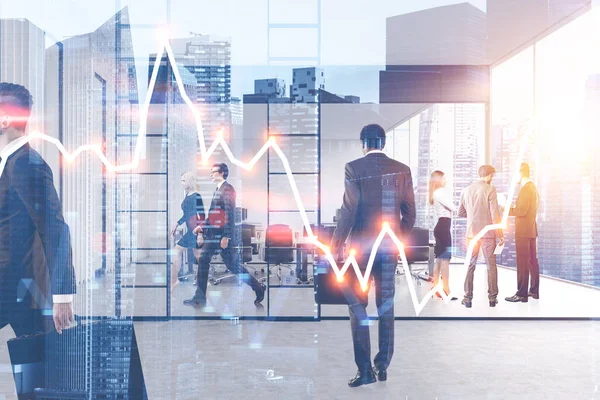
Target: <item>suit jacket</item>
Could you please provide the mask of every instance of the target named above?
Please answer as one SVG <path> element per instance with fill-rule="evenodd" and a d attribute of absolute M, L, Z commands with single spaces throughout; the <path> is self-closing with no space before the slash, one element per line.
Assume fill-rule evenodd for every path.
<path fill-rule="evenodd" d="M 539 194 L 534 183 L 530 181 L 525 184 L 521 189 L 517 198 L 516 206 L 511 208 L 509 212 L 509 216 L 515 216 L 515 237 L 530 238 L 536 238 L 538 235 L 536 218 L 539 204 Z"/>
<path fill-rule="evenodd" d="M 225 181 L 214 193 L 205 222 L 205 226 L 208 230 L 209 237 L 225 237 L 235 241 L 235 218 L 236 196 L 236 192 L 232 185 Z"/>
<path fill-rule="evenodd" d="M 331 247 L 333 254 L 339 253 L 349 235 L 349 246 L 361 254 L 369 253 L 382 228 L 383 221 L 389 222 L 390 227 L 401 240 L 408 235 L 414 226 L 416 215 L 413 186 L 410 168 L 406 165 L 392 159 L 381 153 L 375 152 L 346 164 L 345 169 L 345 190 L 340 218 L 332 238 Z M 395 244 L 387 237 L 382 244 L 381 249 L 395 252 Z"/>
<path fill-rule="evenodd" d="M 469 240 L 474 237 L 488 225 L 500 223 L 502 218 L 498 207 L 497 198 L 497 192 L 495 187 L 480 180 L 478 180 L 464 189 L 462 194 L 458 213 L 458 217 L 467 217 L 467 230 L 466 235 Z M 498 237 L 503 237 L 503 231 L 501 229 L 488 231 L 482 238 L 495 239 L 497 234 Z"/>
<path fill-rule="evenodd" d="M 0 293 L 0 305 L 17 302 L 17 297 L 21 300 L 29 301 L 33 300 L 34 306 L 48 306 L 51 302 L 52 295 L 75 293 L 75 280 L 69 229 L 63 218 L 61 207 L 53 182 L 52 171 L 40 155 L 27 144 L 8 157 L 0 179 Z"/>

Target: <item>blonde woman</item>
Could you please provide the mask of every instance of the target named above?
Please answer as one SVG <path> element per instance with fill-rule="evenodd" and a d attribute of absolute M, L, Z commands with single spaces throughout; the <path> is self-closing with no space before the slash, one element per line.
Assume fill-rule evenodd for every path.
<path fill-rule="evenodd" d="M 446 180 L 443 171 L 436 170 L 432 172 L 429 185 L 429 202 L 433 207 L 434 214 L 437 221 L 434 231 L 435 244 L 434 253 L 436 258 L 433 272 L 434 288 L 438 285 L 440 276 L 441 275 L 444 293 L 449 296 L 449 267 L 451 256 L 452 239 L 451 234 L 451 222 L 452 214 L 456 208 L 450 195 L 445 188 Z M 458 300 L 455 296 L 450 300 Z M 439 293 L 435 293 L 439 297 L 441 297 Z"/>
<path fill-rule="evenodd" d="M 198 259 L 201 247 L 198 243 L 197 238 L 193 231 L 205 218 L 205 213 L 202 198 L 198 191 L 198 187 L 196 174 L 192 171 L 188 171 L 181 175 L 180 183 L 186 194 L 181 206 L 184 215 L 179 219 L 170 233 L 174 236 L 179 226 L 185 224 L 187 228 L 187 232 L 177 243 L 174 248 L 175 257 L 171 271 L 171 288 L 174 288 L 179 282 L 178 276 L 182 265 L 182 256 L 187 249 L 193 249 L 195 258 Z M 188 271 L 188 274 L 193 274 L 193 271 Z"/>

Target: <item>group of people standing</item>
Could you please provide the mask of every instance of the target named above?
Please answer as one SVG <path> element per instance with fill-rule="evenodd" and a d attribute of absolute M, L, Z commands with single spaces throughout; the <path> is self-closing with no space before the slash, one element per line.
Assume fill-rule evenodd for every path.
<path fill-rule="evenodd" d="M 187 231 L 175 246 L 175 258 L 171 271 L 171 285 L 173 289 L 179 282 L 178 276 L 181 268 L 182 256 L 187 249 L 192 249 L 198 264 L 196 279 L 197 288 L 194 296 L 190 299 L 185 300 L 183 304 L 195 307 L 204 307 L 207 302 L 207 286 L 211 259 L 215 254 L 220 253 L 224 263 L 228 270 L 240 276 L 241 280 L 250 286 L 256 295 L 254 302 L 258 306 L 264 298 L 266 288 L 241 265 L 239 254 L 239 239 L 235 233 L 236 190 L 227 180 L 229 173 L 228 166 L 224 163 L 215 163 L 210 170 L 211 180 L 216 186 L 208 211 L 205 211 L 203 200 L 199 192 L 197 176 L 194 172 L 187 172 L 181 175 L 180 183 L 186 194 L 181 206 L 184 215 L 177 221 L 171 232 L 174 237 L 179 226 L 186 224 Z M 191 275 L 194 271 L 187 271 Z"/>
<path fill-rule="evenodd" d="M 452 198 L 445 190 L 446 180 L 442 171 L 434 171 L 431 175 L 429 190 L 429 202 L 433 207 L 437 222 L 434 229 L 436 261 L 433 276 L 435 286 L 439 283 L 440 272 L 444 290 L 449 296 L 449 265 L 451 257 L 452 240 L 451 233 L 451 219 L 454 213 L 459 217 L 467 217 L 467 226 L 466 239 L 469 246 L 478 234 L 491 225 L 502 223 L 502 214 L 497 199 L 496 189 L 491 183 L 496 171 L 492 165 L 483 165 L 478 170 L 479 179 L 463 190 L 458 208 L 454 205 Z M 534 183 L 530 180 L 530 166 L 526 163 L 522 163 L 520 169 L 520 180 L 521 190 L 517 198 L 516 205 L 509 210 L 509 216 L 515 216 L 515 242 L 517 257 L 517 293 L 504 299 L 509 302 L 527 302 L 529 297 L 539 300 L 539 264 L 537 258 L 537 227 L 536 218 L 539 202 L 539 195 Z M 474 272 L 480 251 L 482 251 L 488 268 L 488 298 L 490 307 L 495 307 L 497 303 L 498 287 L 497 279 L 496 248 L 505 246 L 503 229 L 490 229 L 472 244 L 472 252 L 464 285 L 465 294 L 461 304 L 468 308 L 472 308 Z"/>

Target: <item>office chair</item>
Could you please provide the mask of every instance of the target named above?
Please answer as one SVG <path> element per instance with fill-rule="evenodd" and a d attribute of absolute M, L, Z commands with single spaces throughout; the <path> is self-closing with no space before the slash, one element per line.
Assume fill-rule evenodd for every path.
<path fill-rule="evenodd" d="M 294 263 L 294 257 L 293 236 L 291 228 L 287 225 L 281 224 L 275 224 L 267 227 L 265 240 L 264 261 L 270 264 L 275 264 L 278 268 L 278 272 L 277 276 L 281 284 L 283 280 L 282 277 L 282 267 L 288 268 L 290 272 L 290 275 L 293 275 L 293 268 L 285 264 Z M 259 280 L 262 282 L 266 281 L 269 277 L 270 273 L 267 270 L 267 275 Z"/>
<path fill-rule="evenodd" d="M 432 279 L 430 275 L 431 267 L 433 260 L 429 243 L 429 230 L 424 228 L 414 227 L 405 244 L 405 252 L 408 263 L 408 271 L 403 271 L 406 273 L 410 273 L 415 279 L 417 286 L 421 284 L 420 280 L 424 280 L 430 282 Z M 425 269 L 413 270 L 412 265 L 413 263 L 427 262 L 427 272 Z M 399 269 L 397 267 L 397 273 L 401 273 Z"/>
<path fill-rule="evenodd" d="M 309 253 L 308 249 L 312 254 L 312 264 L 316 263 L 315 257 L 324 256 L 324 252 L 316 246 L 311 244 L 307 244 L 302 246 L 305 250 L 301 251 L 301 259 L 300 266 L 296 268 L 296 275 L 298 278 L 299 283 L 312 283 L 314 280 L 314 276 L 308 276 Z M 322 243 L 328 246 L 330 243 L 336 228 L 336 224 L 323 224 L 319 226 L 315 224 L 311 224 L 310 227 L 313 233 L 318 239 Z M 308 235 L 306 227 L 303 230 L 303 236 L 307 237 Z"/>
<path fill-rule="evenodd" d="M 259 254 L 258 247 L 258 243 L 256 243 L 252 244 L 252 238 L 256 238 L 256 234 L 257 226 L 254 224 L 246 223 L 242 223 L 242 230 L 246 229 L 250 230 L 250 241 L 248 245 L 249 247 L 250 245 L 252 252 L 252 254 L 257 255 Z"/>

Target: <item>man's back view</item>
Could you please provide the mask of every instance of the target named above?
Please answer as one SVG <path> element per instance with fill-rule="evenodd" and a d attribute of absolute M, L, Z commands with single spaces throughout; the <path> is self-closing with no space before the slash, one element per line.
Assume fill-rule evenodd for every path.
<path fill-rule="evenodd" d="M 501 215 L 498 208 L 496 189 L 490 184 L 496 171 L 491 165 L 484 165 L 479 168 L 479 180 L 470 185 L 463 191 L 458 212 L 459 217 L 467 217 L 467 231 L 466 236 L 468 244 L 484 229 L 489 225 L 501 223 Z M 468 308 L 472 307 L 474 273 L 480 248 L 482 249 L 488 268 L 488 295 L 490 307 L 496 307 L 498 293 L 496 257 L 494 253 L 496 246 L 496 235 L 500 238 L 499 246 L 504 243 L 502 229 L 487 231 L 474 245 L 464 286 L 465 294 L 462 304 Z"/>
<path fill-rule="evenodd" d="M 346 240 L 350 234 L 349 248 L 355 251 L 356 260 L 364 275 L 372 249 L 385 221 L 401 240 L 409 234 L 413 227 L 416 217 L 413 188 L 410 167 L 387 157 L 382 151 L 385 144 L 385 131 L 378 125 L 366 125 L 361 132 L 364 156 L 345 165 L 345 190 L 340 218 L 332 238 L 331 249 L 334 256 L 340 254 Z M 374 260 L 372 272 L 376 290 L 376 302 L 379 318 L 379 352 L 375 358 L 374 362 L 379 380 L 387 380 L 387 369 L 390 363 L 394 347 L 394 311 L 395 273 L 398 257 L 398 251 L 391 239 L 386 238 L 381 245 Z M 355 358 L 358 369 L 358 375 L 349 382 L 349 386 L 354 387 L 376 382 L 370 358 L 370 338 L 366 308 L 368 300 L 368 292 L 364 293 L 349 293 L 348 299 Z M 352 274 L 353 270 L 346 272 Z"/>

